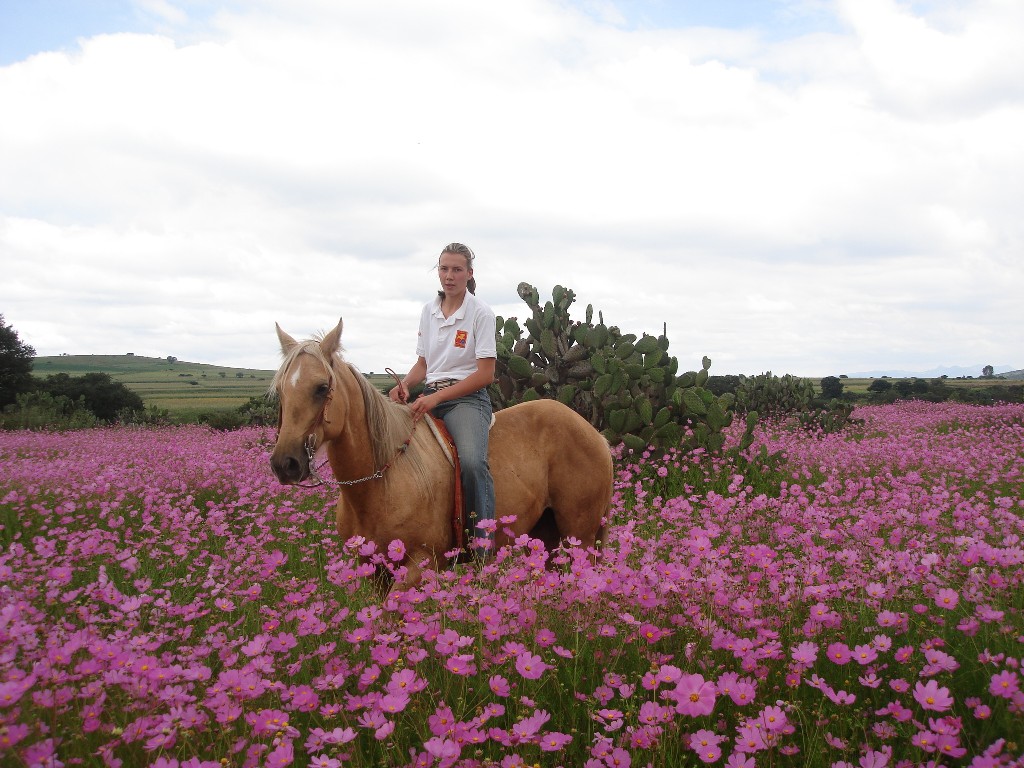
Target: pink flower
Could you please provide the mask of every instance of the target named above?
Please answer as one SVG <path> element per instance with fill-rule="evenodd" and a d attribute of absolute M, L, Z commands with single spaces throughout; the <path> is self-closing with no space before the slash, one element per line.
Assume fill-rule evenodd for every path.
<path fill-rule="evenodd" d="M 699 674 L 689 674 L 681 677 L 677 683 L 676 689 L 672 693 L 672 698 L 676 700 L 676 709 L 678 713 L 696 717 L 709 714 L 713 711 L 716 698 L 715 684 L 706 680 Z"/>
<path fill-rule="evenodd" d="M 885 768 L 888 764 L 889 758 L 886 753 L 869 749 L 859 760 L 859 764 L 860 768 Z"/>
<path fill-rule="evenodd" d="M 839 665 L 845 665 L 851 660 L 851 653 L 849 648 L 845 643 L 837 642 L 829 645 L 827 651 L 827 656 L 830 660 Z"/>
<path fill-rule="evenodd" d="M 270 768 L 281 768 L 292 764 L 294 757 L 294 752 L 292 742 L 288 740 L 285 740 L 267 755 L 264 764 Z"/>
<path fill-rule="evenodd" d="M 743 706 L 749 704 L 755 699 L 756 689 L 752 681 L 747 678 L 744 678 L 737 681 L 734 688 L 729 693 L 731 699 L 738 705 Z"/>
<path fill-rule="evenodd" d="M 542 751 L 557 751 L 562 749 L 572 741 L 572 735 L 557 732 L 549 732 L 539 739 L 539 745 Z"/>
<path fill-rule="evenodd" d="M 719 746 L 724 737 L 718 735 L 712 731 L 705 729 L 700 729 L 691 735 L 689 741 L 690 748 L 694 750 L 701 761 L 708 763 L 717 761 L 721 756 L 722 752 Z"/>
<path fill-rule="evenodd" d="M 948 588 L 939 589 L 934 599 L 936 606 L 950 610 L 956 607 L 959 601 L 960 595 L 956 590 Z"/>
<path fill-rule="evenodd" d="M 817 658 L 818 648 L 818 644 L 808 641 L 803 641 L 792 650 L 791 655 L 792 659 L 799 664 L 805 666 L 813 665 Z"/>
<path fill-rule="evenodd" d="M 279 710 L 271 709 L 266 709 L 258 712 L 253 715 L 247 715 L 245 720 L 249 721 L 256 735 L 274 734 L 284 731 L 289 725 L 287 713 Z"/>
<path fill-rule="evenodd" d="M 1009 699 L 1012 699 L 1019 689 L 1019 680 L 1016 672 L 1008 670 L 992 675 L 988 690 L 992 695 Z"/>
<path fill-rule="evenodd" d="M 510 695 L 511 690 L 507 679 L 500 675 L 494 675 L 489 680 L 489 687 L 494 694 L 499 697 L 504 698 Z"/>
<path fill-rule="evenodd" d="M 726 768 L 756 768 L 756 764 L 754 758 L 750 757 L 739 751 L 735 751 L 730 755 L 725 764 Z"/>
<path fill-rule="evenodd" d="M 549 666 L 542 661 L 540 656 L 524 651 L 516 659 L 515 666 L 520 675 L 527 679 L 539 679 L 543 673 Z"/>
<path fill-rule="evenodd" d="M 855 646 L 852 655 L 853 660 L 862 665 L 866 665 L 871 663 L 877 659 L 878 655 L 875 649 L 869 644 Z"/>
<path fill-rule="evenodd" d="M 476 666 L 474 663 L 474 656 L 471 654 L 457 654 L 447 658 L 445 664 L 446 668 L 454 674 L 461 676 L 468 676 L 476 673 Z"/>
<path fill-rule="evenodd" d="M 780 732 L 787 726 L 788 720 L 785 712 L 780 706 L 771 705 L 763 708 L 757 719 L 758 723 L 764 727 L 767 732 L 774 733 Z"/>
<path fill-rule="evenodd" d="M 930 680 L 926 683 L 918 682 L 915 687 L 913 695 L 916 701 L 925 709 L 933 711 L 944 711 L 950 708 L 953 704 L 953 700 L 948 689 L 944 687 L 940 687 L 935 680 Z"/>
<path fill-rule="evenodd" d="M 513 724 L 512 732 L 522 740 L 531 739 L 539 733 L 541 727 L 550 719 L 550 715 L 547 711 L 541 710 L 536 710 L 533 715 L 524 718 L 515 724 Z"/>
<path fill-rule="evenodd" d="M 388 546 L 387 552 L 389 559 L 396 563 L 401 562 L 404 558 L 406 553 L 406 549 L 404 544 L 401 540 L 395 539 Z"/>
<path fill-rule="evenodd" d="M 433 757 L 441 761 L 441 765 L 452 765 L 457 760 L 461 753 L 461 748 L 457 742 L 453 740 L 435 736 L 424 743 L 425 750 Z"/>

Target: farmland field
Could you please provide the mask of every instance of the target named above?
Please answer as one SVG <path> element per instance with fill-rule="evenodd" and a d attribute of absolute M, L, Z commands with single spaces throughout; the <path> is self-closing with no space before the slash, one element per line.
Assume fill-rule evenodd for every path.
<path fill-rule="evenodd" d="M 142 398 L 146 406 L 166 410 L 173 416 L 189 416 L 234 409 L 246 404 L 251 397 L 265 397 L 275 370 L 244 369 L 131 355 L 64 355 L 34 358 L 33 374 L 39 378 L 58 373 L 79 376 L 93 372 L 108 373 L 115 382 L 123 384 Z M 385 376 L 370 377 L 375 385 L 390 380 Z"/>
<path fill-rule="evenodd" d="M 373 569 L 401 568 L 401 545 L 377 553 L 358 540 L 339 542 L 332 529 L 334 491 L 280 487 L 267 468 L 273 431 L 253 428 L 224 433 L 197 426 L 0 433 L 0 764 L 202 767 L 220 766 L 678 766 L 1004 766 L 1024 764 L 1024 406 L 906 403 L 858 408 L 846 432 L 825 435 L 765 425 L 746 456 L 711 457 L 663 451 L 618 457 L 608 540 L 598 563 L 571 546 L 548 558 L 535 542 L 522 538 L 485 566 L 469 564 L 429 575 L 418 588 L 384 597 L 374 586 Z"/>

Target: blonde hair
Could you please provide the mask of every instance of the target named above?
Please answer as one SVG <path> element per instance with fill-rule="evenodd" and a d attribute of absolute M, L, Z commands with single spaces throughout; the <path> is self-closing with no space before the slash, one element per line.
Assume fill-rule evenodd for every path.
<path fill-rule="evenodd" d="M 452 242 L 445 246 L 438 258 L 446 253 L 451 253 L 456 255 L 460 255 L 466 258 L 467 267 L 471 272 L 474 268 L 473 263 L 475 259 L 475 255 L 471 249 L 466 245 L 456 242 Z M 467 289 L 471 294 L 475 294 L 476 286 L 475 276 L 470 278 L 467 284 Z M 438 290 L 438 295 L 443 298 L 444 292 Z"/>

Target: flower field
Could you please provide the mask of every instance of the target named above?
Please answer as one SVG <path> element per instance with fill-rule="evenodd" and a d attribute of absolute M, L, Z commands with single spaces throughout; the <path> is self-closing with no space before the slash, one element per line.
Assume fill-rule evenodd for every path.
<path fill-rule="evenodd" d="M 332 529 L 335 491 L 280 487 L 268 469 L 272 430 L 213 431 L 199 427 L 0 433 L 0 765 L 7 766 L 525 766 L 971 766 L 1024 766 L 1024 405 L 900 404 L 859 408 L 845 433 L 825 435 L 767 426 L 744 458 L 657 453 L 619 458 L 609 537 L 599 562 L 571 546 L 548 559 L 539 543 L 522 538 L 486 566 L 464 565 L 428 576 L 417 589 L 383 596 L 374 582 L 374 566 L 394 569 L 404 553 L 399 543 L 377 553 L 361 541 L 339 542 Z"/>

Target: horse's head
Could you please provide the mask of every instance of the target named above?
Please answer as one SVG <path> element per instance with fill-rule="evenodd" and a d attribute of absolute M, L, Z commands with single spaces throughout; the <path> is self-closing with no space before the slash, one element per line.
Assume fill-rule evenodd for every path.
<path fill-rule="evenodd" d="M 335 376 L 332 360 L 340 348 L 342 323 L 340 319 L 338 325 L 320 340 L 297 341 L 277 326 L 277 331 L 284 359 L 273 380 L 272 386 L 279 400 L 280 416 L 277 442 L 271 458 L 271 466 L 281 483 L 290 484 L 302 481 L 310 476 L 310 458 L 314 449 L 337 436 L 341 420 L 336 412 L 341 404 L 334 402 Z"/>

